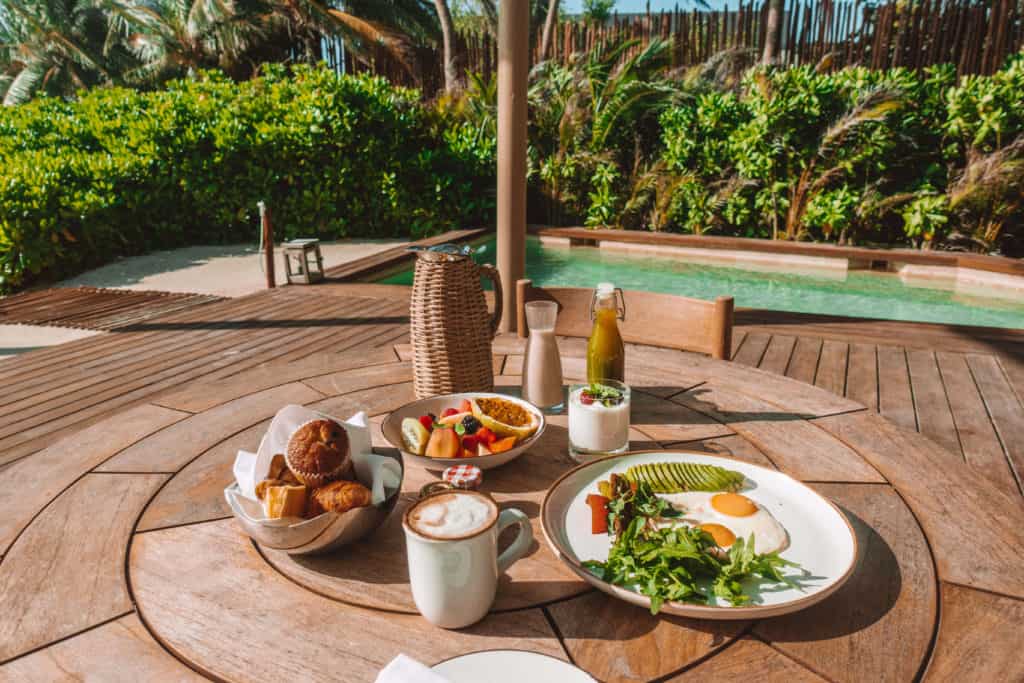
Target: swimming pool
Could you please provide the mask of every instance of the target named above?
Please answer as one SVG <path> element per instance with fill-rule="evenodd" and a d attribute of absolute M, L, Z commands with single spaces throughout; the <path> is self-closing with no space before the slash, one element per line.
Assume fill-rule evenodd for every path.
<path fill-rule="evenodd" d="M 711 300 L 720 295 L 733 295 L 737 306 L 762 309 L 886 319 L 1014 328 L 1024 328 L 1024 297 L 1004 298 L 967 295 L 950 291 L 908 285 L 896 274 L 854 270 L 835 272 L 761 272 L 743 268 L 699 264 L 662 256 L 629 254 L 593 247 L 543 246 L 537 237 L 528 237 L 526 274 L 539 286 L 573 286 L 592 287 L 602 281 L 609 281 L 622 288 L 667 293 Z M 405 270 L 377 281 L 393 284 L 412 284 L 412 270 Z M 496 242 L 492 239 L 478 258 L 483 262 L 494 263 Z"/>

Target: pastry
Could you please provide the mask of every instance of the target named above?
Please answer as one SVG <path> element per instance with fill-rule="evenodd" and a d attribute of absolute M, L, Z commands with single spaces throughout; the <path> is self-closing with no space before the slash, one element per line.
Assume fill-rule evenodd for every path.
<path fill-rule="evenodd" d="M 258 500 L 264 501 L 266 497 L 267 489 L 273 486 L 285 486 L 291 484 L 280 479 L 272 478 L 268 478 L 258 483 L 255 488 L 255 493 Z M 290 482 L 293 486 L 294 482 Z"/>
<path fill-rule="evenodd" d="M 369 489 L 358 482 L 346 481 L 335 481 L 314 490 L 311 496 L 311 508 L 338 513 L 342 513 L 355 508 L 368 506 L 371 502 L 371 493 Z"/>
<path fill-rule="evenodd" d="M 273 456 L 266 478 L 278 480 L 283 479 L 283 475 L 287 470 L 287 465 L 283 454 L 278 453 Z"/>
<path fill-rule="evenodd" d="M 284 485 L 280 486 L 272 485 L 266 487 L 264 505 L 267 517 L 273 519 L 278 519 L 288 517 L 302 517 L 306 514 L 307 500 L 307 488 L 301 485 L 295 486 Z"/>
<path fill-rule="evenodd" d="M 344 428 L 332 420 L 318 419 L 307 423 L 298 428 L 289 439 L 285 456 L 287 466 L 300 482 L 311 487 L 319 487 L 330 481 L 351 475 L 353 468 L 349 452 L 350 448 L 347 434 Z"/>

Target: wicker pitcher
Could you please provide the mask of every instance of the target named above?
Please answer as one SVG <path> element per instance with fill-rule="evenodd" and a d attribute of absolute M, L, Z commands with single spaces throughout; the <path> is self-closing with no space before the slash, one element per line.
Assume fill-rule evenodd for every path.
<path fill-rule="evenodd" d="M 489 391 L 493 389 L 492 342 L 502 315 L 502 291 L 499 275 L 493 266 L 475 263 L 471 257 L 430 251 L 422 251 L 417 254 L 410 309 L 415 394 L 419 399 L 440 394 L 473 391 Z M 480 277 L 486 277 L 493 283 L 495 304 L 493 315 L 488 312 Z"/>

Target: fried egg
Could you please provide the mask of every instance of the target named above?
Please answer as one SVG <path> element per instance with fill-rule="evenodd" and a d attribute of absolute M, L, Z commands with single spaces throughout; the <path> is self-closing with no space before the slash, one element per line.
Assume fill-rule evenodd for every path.
<path fill-rule="evenodd" d="M 748 539 L 753 533 L 755 553 L 768 553 L 782 550 L 788 546 L 788 535 L 784 527 L 760 504 L 741 494 L 729 492 L 709 492 L 692 491 L 673 494 L 658 494 L 674 508 L 682 513 L 681 518 L 670 518 L 674 522 L 682 522 L 700 528 L 710 534 L 720 548 L 727 549 L 732 546 L 737 538 Z"/>

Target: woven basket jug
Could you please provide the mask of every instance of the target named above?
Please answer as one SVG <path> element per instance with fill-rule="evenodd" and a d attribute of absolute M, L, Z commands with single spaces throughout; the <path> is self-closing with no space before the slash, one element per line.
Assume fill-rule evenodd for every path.
<path fill-rule="evenodd" d="M 413 353 L 414 390 L 418 399 L 440 394 L 475 391 L 493 390 L 492 341 L 502 314 L 502 293 L 500 279 L 494 266 L 476 264 L 471 257 L 422 250 L 417 256 L 410 310 Z M 495 310 L 493 315 L 488 312 L 480 277 L 491 279 L 495 294 Z"/>

